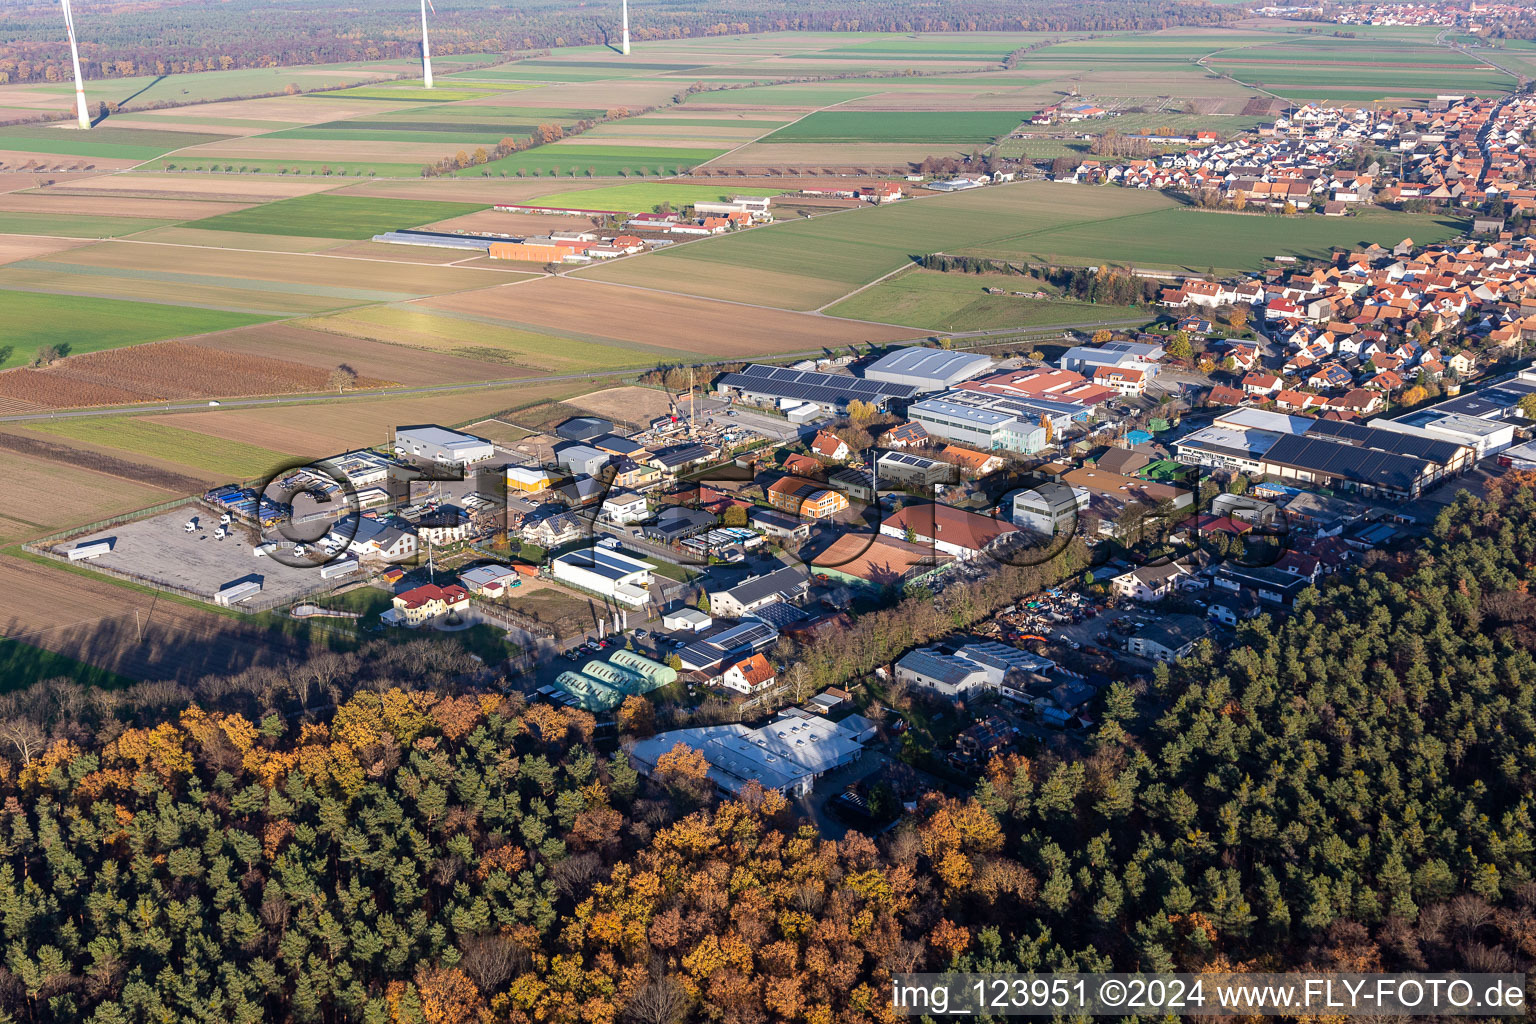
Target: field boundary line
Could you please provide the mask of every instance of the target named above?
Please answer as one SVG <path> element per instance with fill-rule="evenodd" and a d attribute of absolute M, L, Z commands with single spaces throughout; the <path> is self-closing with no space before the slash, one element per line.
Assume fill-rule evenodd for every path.
<path fill-rule="evenodd" d="M 690 169 L 689 176 L 693 176 L 694 172 L 745 148 L 758 143 L 769 136 L 781 130 L 787 129 L 807 118 L 858 99 L 869 98 L 865 96 L 851 96 L 846 99 L 811 110 L 790 122 L 777 125 L 767 132 L 728 150 Z M 878 92 L 867 95 L 879 95 Z M 887 92 L 890 90 L 880 90 L 880 92 Z"/>
<path fill-rule="evenodd" d="M 865 284 L 860 286 L 849 292 L 816 308 L 812 312 L 821 314 L 830 307 L 838 304 L 906 270 L 915 264 L 910 263 L 896 268 Z"/>

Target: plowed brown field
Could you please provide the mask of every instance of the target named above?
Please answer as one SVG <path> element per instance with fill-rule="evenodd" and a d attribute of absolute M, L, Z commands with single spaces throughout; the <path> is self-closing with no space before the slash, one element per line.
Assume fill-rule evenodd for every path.
<path fill-rule="evenodd" d="M 0 395 L 55 408 L 192 398 L 315 392 L 327 390 L 330 368 L 174 341 L 116 349 L 70 357 L 44 369 L 19 369 L 0 374 Z M 359 375 L 354 388 L 382 387 L 392 382 Z"/>
<path fill-rule="evenodd" d="M 551 328 L 563 332 L 618 339 L 726 358 L 802 351 L 874 341 L 891 341 L 924 336 L 922 331 L 841 321 L 827 317 L 674 295 L 580 279 L 552 277 L 510 286 L 417 300 L 420 305 Z"/>

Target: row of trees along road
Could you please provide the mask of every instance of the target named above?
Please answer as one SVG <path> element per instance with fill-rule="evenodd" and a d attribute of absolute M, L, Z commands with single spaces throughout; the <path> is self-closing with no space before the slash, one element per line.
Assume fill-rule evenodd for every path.
<path fill-rule="evenodd" d="M 963 800 L 929 794 L 907 821 L 882 839 L 823 840 L 771 793 L 716 804 L 699 755 L 678 747 L 651 781 L 594 745 L 592 717 L 500 696 L 387 687 L 353 693 L 325 721 L 219 710 L 217 696 L 196 706 L 54 702 L 43 741 L 12 721 L 13 757 L 0 770 L 0 1010 L 8 1021 L 113 1023 L 135 1021 L 585 1022 L 786 1021 L 822 1024 L 892 1020 L 883 986 L 892 971 L 952 966 L 972 970 L 1262 968 L 1531 970 L 1536 953 L 1531 804 L 1536 774 L 1536 597 L 1536 501 L 1527 478 L 1487 502 L 1462 495 L 1412 555 L 1383 559 L 1300 599 L 1290 619 L 1247 623 L 1229 651 L 1204 648 L 1145 685 L 1114 685 L 1084 756 L 999 757 Z M 916 635 L 866 643 L 866 659 Z"/>

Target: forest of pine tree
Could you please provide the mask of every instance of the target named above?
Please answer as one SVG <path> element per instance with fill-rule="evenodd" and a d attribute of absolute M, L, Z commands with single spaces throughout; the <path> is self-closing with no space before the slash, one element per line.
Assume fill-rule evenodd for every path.
<path fill-rule="evenodd" d="M 1536 779 L 1536 595 L 1536 495 L 1527 487 L 1489 502 L 1462 495 L 1413 554 L 1382 559 L 1302 597 L 1289 619 L 1248 622 L 1229 651 L 1203 647 L 1187 661 L 1111 688 L 1084 756 L 1014 754 L 992 761 L 964 797 L 931 796 L 881 839 L 824 840 L 774 793 L 715 800 L 697 755 L 677 748 L 656 778 L 642 780 L 587 714 L 375 674 L 325 715 L 278 715 L 236 686 L 201 699 L 111 700 L 62 689 L 0 730 L 10 756 L 0 769 L 0 1020 L 34 1022 L 634 1022 L 854 1022 L 894 1020 L 881 990 L 890 973 L 915 969 L 1281 969 L 1526 971 L 1536 958 L 1531 802 Z"/>

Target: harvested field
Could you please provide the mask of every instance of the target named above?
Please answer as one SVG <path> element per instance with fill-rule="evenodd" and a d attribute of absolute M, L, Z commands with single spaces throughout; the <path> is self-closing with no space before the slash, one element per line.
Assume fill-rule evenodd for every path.
<path fill-rule="evenodd" d="M 566 404 L 611 420 L 635 423 L 647 423 L 672 411 L 673 397 L 667 392 L 651 388 L 636 386 L 625 386 L 598 391 L 567 400 Z"/>
<path fill-rule="evenodd" d="M 30 259 L 48 255 L 81 245 L 87 244 L 89 240 L 26 235 L 0 235 L 0 264 L 26 259 Z"/>
<path fill-rule="evenodd" d="M 0 631 L 6 636 L 138 680 L 176 680 L 190 685 L 208 674 L 230 675 L 255 665 L 276 665 L 305 654 L 308 641 L 249 625 L 236 618 L 169 601 L 156 593 L 119 586 L 85 570 L 73 571 L 58 565 L 4 558 L 0 560 Z"/>
<path fill-rule="evenodd" d="M 43 369 L 22 369 L 0 373 L 0 395 L 57 408 L 162 400 L 321 392 L 332 389 L 327 382 L 330 369 L 276 358 L 173 341 L 110 350 L 67 358 Z M 395 382 L 359 375 L 355 389 L 381 388 Z"/>
<path fill-rule="evenodd" d="M 29 456 L 153 487 L 178 494 L 191 494 L 203 490 L 211 478 L 185 474 L 162 463 L 153 465 L 124 459 L 117 455 L 86 447 L 77 446 L 16 429 L 0 431 L 0 450 Z"/>
<path fill-rule="evenodd" d="M 413 346 L 503 366 L 502 378 L 537 372 L 562 372 L 654 366 L 657 362 L 687 359 L 688 353 L 676 350 L 663 350 L 626 341 L 606 342 L 602 340 L 516 328 L 471 317 L 463 317 L 412 307 L 373 307 L 309 321 L 306 326 L 351 337 Z"/>
<path fill-rule="evenodd" d="M 259 479 L 291 459 L 291 454 L 249 443 L 251 435 L 241 439 L 215 439 L 155 422 L 147 417 L 121 416 L 103 416 L 86 418 L 52 420 L 26 429 L 51 437 L 72 440 L 118 452 L 178 464 L 210 474 L 216 479 L 230 481 Z"/>
<path fill-rule="evenodd" d="M 222 175 L 216 178 L 191 174 L 160 174 L 136 172 L 132 174 L 109 175 L 70 181 L 67 186 L 71 191 L 130 196 L 163 196 L 169 198 L 202 198 L 222 200 L 259 202 L 308 195 L 339 188 L 348 183 L 344 180 L 328 179 L 321 180 L 263 176 Z"/>
<path fill-rule="evenodd" d="M 421 165 L 452 155 L 459 146 L 452 138 L 439 143 L 417 143 L 359 140 L 346 141 L 342 146 L 332 140 L 312 140 L 263 136 L 224 141 L 176 153 L 177 164 L 211 161 L 222 163 L 258 162 L 263 166 L 279 166 L 294 162 L 321 162 L 341 160 L 350 164 L 371 162 Z"/>
<path fill-rule="evenodd" d="M 135 279 L 147 298 L 156 294 L 171 302 L 180 289 L 190 287 L 227 288 L 249 293 L 247 300 L 258 297 L 273 308 L 304 312 L 366 302 L 393 302 L 425 295 L 480 288 L 522 278 L 495 271 L 442 267 L 425 267 L 411 264 L 285 252 L 264 253 L 133 242 L 111 242 L 73 251 L 56 259 L 36 261 L 26 266 L 65 274 L 78 267 L 97 284 L 113 276 Z M 318 304 L 298 300 L 317 299 Z"/>
<path fill-rule="evenodd" d="M 554 186 L 546 179 L 480 178 L 427 179 L 411 181 L 370 180 L 352 183 L 340 195 L 404 199 L 424 199 L 478 203 L 484 205 L 499 203 L 526 203 L 536 196 L 550 193 Z M 592 184 L 615 184 L 624 180 L 615 177 L 608 179 L 592 179 Z M 577 183 L 589 181 L 583 177 Z"/>
<path fill-rule="evenodd" d="M 37 188 L 39 180 L 35 174 L 22 172 L 0 171 L 0 193 Z M 96 176 L 101 172 L 87 172 L 69 173 L 51 173 L 47 176 L 57 183 L 56 187 L 68 187 Z"/>
<path fill-rule="evenodd" d="M 175 221 L 141 218 L 86 216 L 32 212 L 0 212 L 0 232 L 8 233 L 96 239 L 129 235 L 144 230 L 173 223 Z"/>
<path fill-rule="evenodd" d="M 913 163 L 920 162 L 927 156 L 962 156 L 972 148 L 937 144 L 879 144 L 873 143 L 837 144 L 757 143 L 740 148 L 711 162 L 711 166 L 752 168 L 781 167 L 804 170 L 860 174 L 906 173 Z"/>
<path fill-rule="evenodd" d="M 531 436 L 533 432 L 497 419 L 486 419 L 467 425 L 465 431 L 503 445 L 512 445 Z"/>
<path fill-rule="evenodd" d="M 139 217 L 163 220 L 187 220 L 240 210 L 249 205 L 209 201 L 112 197 L 58 193 L 50 191 L 16 192 L 0 195 L 0 211 L 82 216 Z"/>
<path fill-rule="evenodd" d="M 349 196 L 316 195 L 283 200 L 244 211 L 194 221 L 191 226 L 207 229 L 362 240 L 381 232 L 410 227 L 477 211 L 475 205 L 421 200 L 395 200 Z"/>
<path fill-rule="evenodd" d="M 503 363 L 483 361 L 391 343 L 342 336 L 284 322 L 267 324 L 227 332 L 201 340 L 199 345 L 242 355 L 263 355 L 327 371 L 344 362 L 365 377 L 396 381 L 409 386 L 505 379 L 519 375 Z"/>
<path fill-rule="evenodd" d="M 258 436 L 266 444 L 298 455 L 329 454 L 350 448 L 388 443 L 396 425 L 443 422 L 447 409 L 462 422 L 479 420 L 510 409 L 577 394 L 592 387 L 590 381 L 536 381 L 525 384 L 454 392 L 450 399 L 442 395 L 360 398 L 334 402 L 173 414 L 155 417 L 156 421 L 192 432 L 238 441 Z"/>
<path fill-rule="evenodd" d="M 133 240 L 139 242 L 158 242 L 171 245 L 204 247 L 208 248 L 252 250 L 264 252 L 288 252 L 299 253 L 337 250 L 339 243 L 335 238 L 310 238 L 287 235 L 267 235 L 214 231 L 171 225 L 134 233 Z"/>
<path fill-rule="evenodd" d="M 516 286 L 420 300 L 419 305 L 598 337 L 619 338 L 725 359 L 784 352 L 796 352 L 874 341 L 900 340 L 920 336 L 919 331 L 839 321 L 835 319 L 613 286 L 578 278 L 551 277 Z M 756 284 L 743 286 L 742 296 L 763 285 L 755 274 Z"/>
<path fill-rule="evenodd" d="M 6 487 L 0 490 L 0 517 L 29 528 L 30 535 L 39 535 L 94 522 L 162 502 L 176 496 L 175 492 L 101 473 L 8 450 L 0 450 L 0 474 L 6 481 Z"/>

